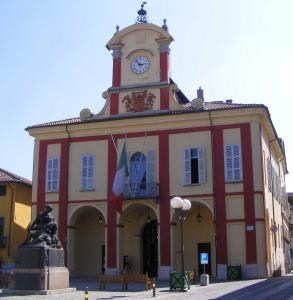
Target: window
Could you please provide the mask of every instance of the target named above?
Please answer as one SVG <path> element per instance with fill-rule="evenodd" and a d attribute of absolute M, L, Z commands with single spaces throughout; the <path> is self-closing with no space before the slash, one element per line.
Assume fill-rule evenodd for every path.
<path fill-rule="evenodd" d="M 46 183 L 46 192 L 58 192 L 59 190 L 59 180 L 60 166 L 60 162 L 59 158 L 48 158 L 47 160 L 47 164 Z"/>
<path fill-rule="evenodd" d="M 135 185 L 139 184 L 137 188 L 142 189 L 146 189 L 146 158 L 145 154 L 138 152 L 131 156 L 130 163 L 130 184 Z"/>
<path fill-rule="evenodd" d="M 93 154 L 85 154 L 81 156 L 81 164 L 80 168 L 81 172 L 80 181 L 80 186 L 81 190 L 94 190 L 95 188 L 95 164 L 96 166 L 95 159 L 95 155 Z"/>
<path fill-rule="evenodd" d="M 6 186 L 4 185 L 0 185 L 0 196 L 5 196 L 6 194 Z"/>
<path fill-rule="evenodd" d="M 141 152 L 136 152 L 130 155 L 129 162 L 129 177 L 126 185 L 125 194 L 125 198 L 139 198 L 154 197 L 158 195 L 158 186 L 156 182 L 156 154 L 154 150 L 151 150 L 143 153 Z"/>
<path fill-rule="evenodd" d="M 145 189 L 147 184 L 154 184 L 155 182 L 155 151 L 154 150 L 150 151 L 149 150 L 146 154 L 139 152 L 137 152 L 132 155 L 130 159 L 130 183 L 135 185 L 139 184 L 139 188 L 141 189 Z"/>
<path fill-rule="evenodd" d="M 205 153 L 204 148 L 185 148 L 184 151 L 184 183 L 185 185 L 192 184 L 201 184 L 205 182 Z"/>
<path fill-rule="evenodd" d="M 227 144 L 229 145 L 225 145 L 225 180 L 228 181 L 241 181 L 242 179 L 242 171 L 241 152 L 241 148 L 239 144 Z"/>

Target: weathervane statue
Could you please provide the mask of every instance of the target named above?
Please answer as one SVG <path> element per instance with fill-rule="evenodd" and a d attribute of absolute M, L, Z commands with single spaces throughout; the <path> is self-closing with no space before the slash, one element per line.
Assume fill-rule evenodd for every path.
<path fill-rule="evenodd" d="M 136 22 L 139 23 L 147 23 L 147 12 L 148 11 L 144 10 L 144 5 L 148 3 L 145 1 L 141 4 L 141 9 L 137 11 L 138 15 Z"/>

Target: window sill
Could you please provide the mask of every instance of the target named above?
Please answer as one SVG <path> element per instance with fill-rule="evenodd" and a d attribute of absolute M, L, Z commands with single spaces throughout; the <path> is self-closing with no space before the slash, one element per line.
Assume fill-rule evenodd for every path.
<path fill-rule="evenodd" d="M 93 189 L 80 189 L 80 192 L 90 192 L 95 191 L 95 188 L 91 188 Z"/>
<path fill-rule="evenodd" d="M 184 187 L 195 186 L 201 186 L 205 183 L 193 183 L 189 184 L 183 184 Z"/>
<path fill-rule="evenodd" d="M 225 184 L 232 184 L 243 183 L 243 180 L 235 181 L 237 180 L 233 181 L 225 181 Z"/>
<path fill-rule="evenodd" d="M 54 194 L 55 193 L 56 194 L 60 192 L 58 191 L 47 191 L 44 193 L 49 194 Z"/>

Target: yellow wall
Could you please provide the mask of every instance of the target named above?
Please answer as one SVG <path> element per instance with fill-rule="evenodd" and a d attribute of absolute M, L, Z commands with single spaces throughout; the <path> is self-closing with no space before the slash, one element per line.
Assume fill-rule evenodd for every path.
<path fill-rule="evenodd" d="M 228 265 L 242 265 L 242 266 L 246 264 L 246 255 L 245 234 L 245 226 L 244 222 L 234 222 L 232 223 L 228 223 L 227 225 L 227 229 L 228 251 Z"/>
<path fill-rule="evenodd" d="M 138 31 L 132 32 L 123 37 L 121 41 L 124 45 L 122 49 L 121 66 L 122 70 L 121 74 L 121 85 L 137 84 L 142 83 L 160 81 L 159 56 L 159 43 L 155 40 L 160 37 L 159 33 L 150 30 L 146 30 L 148 31 L 142 32 Z M 150 68 L 145 73 L 138 75 L 131 71 L 130 64 L 132 59 L 137 55 L 143 55 L 148 57 L 150 61 Z M 141 49 L 146 49 L 147 51 Z"/>
<path fill-rule="evenodd" d="M 211 136 L 209 131 L 205 131 L 201 132 L 188 133 L 174 134 L 169 135 L 169 160 L 170 182 L 170 195 L 173 196 L 180 195 L 203 194 L 208 194 L 213 192 L 212 182 L 212 164 L 211 141 Z M 190 148 L 193 147 L 204 147 L 205 151 L 206 177 L 205 183 L 201 184 L 192 184 L 188 186 L 185 186 L 183 181 L 184 179 L 183 175 L 184 173 L 184 148 Z"/>
<path fill-rule="evenodd" d="M 7 243 L 6 248 L 2 249 L 0 247 L 0 255 L 4 260 L 6 262 L 11 262 L 15 261 L 16 251 L 17 253 L 17 247 L 25 240 L 27 233 L 27 228 L 31 221 L 31 200 L 32 194 L 31 187 L 21 184 L 11 184 L 6 186 L 6 197 L 0 197 L 0 216 L 4 216 L 5 219 L 4 224 L 4 234 L 7 238 Z M 12 213 L 10 212 L 12 207 Z"/>
<path fill-rule="evenodd" d="M 108 166 L 108 141 L 91 141 L 89 142 L 74 142 L 70 144 L 69 163 L 69 200 L 83 200 L 106 199 L 107 197 L 107 188 Z M 80 176 L 81 172 L 80 167 L 80 160 L 82 154 L 94 154 L 96 159 L 96 174 L 95 189 L 91 191 L 82 191 L 80 188 Z"/>

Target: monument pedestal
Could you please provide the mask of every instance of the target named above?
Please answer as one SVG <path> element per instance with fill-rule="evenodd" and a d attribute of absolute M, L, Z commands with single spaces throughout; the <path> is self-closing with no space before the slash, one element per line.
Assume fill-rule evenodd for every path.
<path fill-rule="evenodd" d="M 18 249 L 16 264 L 16 268 L 14 271 L 14 280 L 11 287 L 16 290 L 50 290 L 67 289 L 69 286 L 69 274 L 68 270 L 64 265 L 64 250 L 60 249 L 45 247 L 33 247 L 23 246 Z"/>

